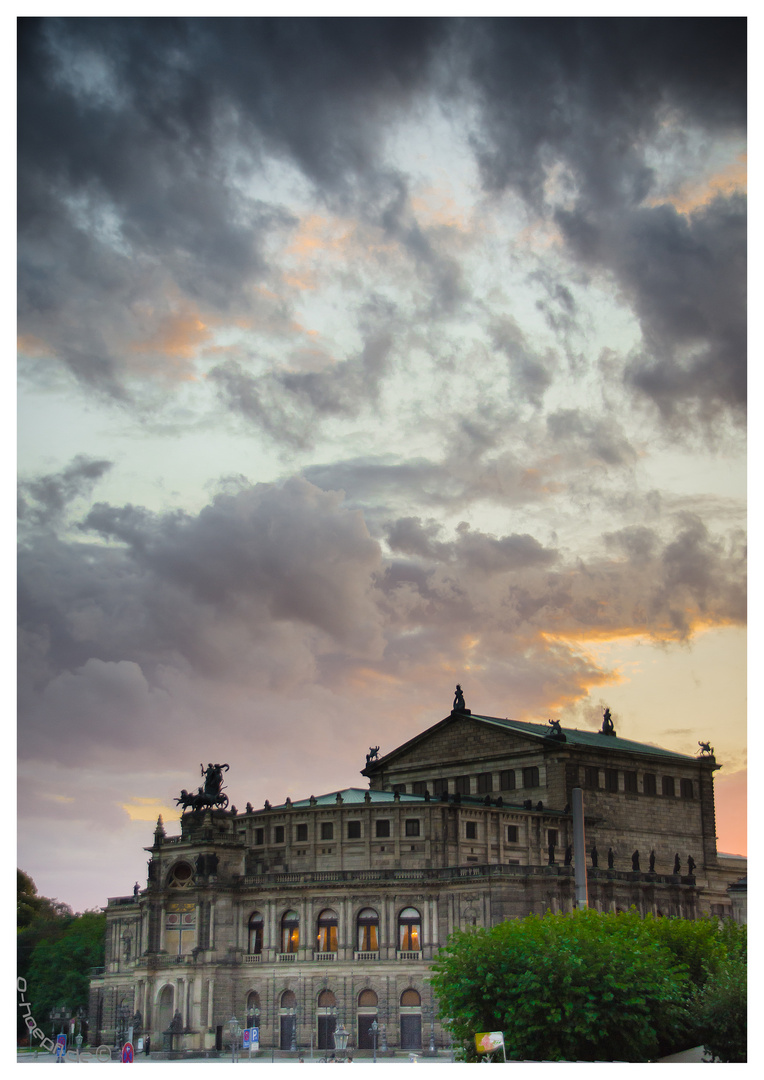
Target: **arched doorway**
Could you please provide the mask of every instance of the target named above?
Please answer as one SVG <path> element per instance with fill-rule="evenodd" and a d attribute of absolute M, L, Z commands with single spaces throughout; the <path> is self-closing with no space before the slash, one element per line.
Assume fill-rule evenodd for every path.
<path fill-rule="evenodd" d="M 174 987 L 170 984 L 166 984 L 162 989 L 157 1000 L 156 1009 L 156 1021 L 158 1032 L 161 1033 L 169 1029 L 174 1013 Z"/>
<path fill-rule="evenodd" d="M 319 1050 L 335 1050 L 334 1033 L 336 1026 L 336 998 L 334 992 L 324 988 L 318 996 L 317 1007 L 318 1036 L 317 1045 Z"/>
<path fill-rule="evenodd" d="M 421 996 L 414 988 L 409 988 L 401 994 L 400 1005 L 401 1049 L 421 1049 Z"/>
<path fill-rule="evenodd" d="M 260 1028 L 260 996 L 256 991 L 252 991 L 248 994 L 246 1006 L 246 1026 L 249 1028 Z"/>
<path fill-rule="evenodd" d="M 291 1050 L 294 1035 L 296 1044 L 296 1025 L 297 1021 L 296 1010 L 296 997 L 293 991 L 287 990 L 281 995 L 280 1010 L 280 1050 Z"/>
<path fill-rule="evenodd" d="M 358 999 L 357 1022 L 358 1029 L 357 1042 L 359 1049 L 373 1049 L 374 1044 L 372 1028 L 373 1021 L 377 1020 L 378 1008 L 378 997 L 375 991 L 365 988 L 359 995 Z"/>

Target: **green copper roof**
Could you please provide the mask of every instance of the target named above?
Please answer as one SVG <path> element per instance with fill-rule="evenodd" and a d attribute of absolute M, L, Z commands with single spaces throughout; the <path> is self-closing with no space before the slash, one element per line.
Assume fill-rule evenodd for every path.
<path fill-rule="evenodd" d="M 271 810 L 280 810 L 292 808 L 308 808 L 312 805 L 326 807 L 341 805 L 366 804 L 366 794 L 370 795 L 369 802 L 374 804 L 389 803 L 396 801 L 412 803 L 422 803 L 426 801 L 423 796 L 400 793 L 398 797 L 391 791 L 356 788 L 348 788 L 326 794 L 316 797 L 313 803 L 310 798 L 272 806 Z M 337 802 L 338 793 L 342 798 L 342 803 Z"/>
<path fill-rule="evenodd" d="M 589 746 L 609 750 L 619 750 L 629 753 L 637 753 L 655 755 L 676 759 L 695 760 L 692 756 L 664 749 L 658 746 L 641 743 L 622 738 L 617 735 L 607 735 L 599 731 L 572 729 L 560 725 L 566 737 L 566 744 L 559 745 Z M 532 723 L 472 714 L 472 718 L 497 726 L 509 731 L 515 731 L 519 734 L 529 735 L 546 739 L 550 742 L 555 742 L 548 738 L 552 729 L 550 725 Z"/>

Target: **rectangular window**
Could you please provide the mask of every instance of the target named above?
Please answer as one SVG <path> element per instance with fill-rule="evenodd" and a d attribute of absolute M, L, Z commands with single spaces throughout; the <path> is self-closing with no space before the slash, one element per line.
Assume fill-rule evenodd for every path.
<path fill-rule="evenodd" d="M 390 837 L 391 833 L 390 828 L 390 819 L 377 819 L 375 824 L 376 828 L 375 834 L 377 838 L 383 838 Z"/>
<path fill-rule="evenodd" d="M 614 769 L 605 769 L 605 787 L 608 792 L 618 792 L 619 788 L 618 775 L 618 771 Z"/>
<path fill-rule="evenodd" d="M 418 781 L 414 781 L 412 785 L 412 793 L 415 795 L 425 795 L 427 791 L 427 781 L 422 780 Z"/>
<path fill-rule="evenodd" d="M 440 796 L 448 793 L 448 778 L 438 778 L 433 781 L 433 791 L 436 796 Z"/>
<path fill-rule="evenodd" d="M 457 776 L 455 782 L 455 793 L 462 795 L 470 795 L 470 776 Z"/>
<path fill-rule="evenodd" d="M 515 771 L 512 769 L 508 770 L 500 771 L 500 788 L 502 791 L 511 790 L 515 790 Z"/>
<path fill-rule="evenodd" d="M 357 839 L 361 838 L 361 820 L 356 821 L 348 821 L 347 826 L 347 835 L 348 839 Z"/>
<path fill-rule="evenodd" d="M 547 832 L 547 844 L 557 846 L 558 844 L 558 830 L 554 829 L 549 829 Z"/>
<path fill-rule="evenodd" d="M 397 783 L 399 784 L 394 784 L 392 789 L 394 793 L 402 793 L 400 794 L 406 793 L 406 783 Z"/>
<path fill-rule="evenodd" d="M 308 828 L 307 823 L 301 823 L 296 825 L 295 830 L 295 840 L 298 842 L 304 842 L 308 840 Z"/>
<path fill-rule="evenodd" d="M 655 774 L 645 773 L 643 777 L 643 792 L 647 795 L 654 795 L 657 793 L 656 780 Z"/>
<path fill-rule="evenodd" d="M 692 779 L 688 779 L 682 778 L 680 781 L 680 794 L 683 799 L 694 799 L 694 788 Z"/>
<path fill-rule="evenodd" d="M 638 793 L 637 780 L 637 773 L 633 771 L 628 771 L 624 773 L 624 781 L 625 791 L 629 793 Z"/>
<path fill-rule="evenodd" d="M 275 825 L 274 828 L 274 844 L 283 844 L 285 841 L 285 827 L 282 825 Z"/>
<path fill-rule="evenodd" d="M 264 844 L 264 828 L 256 828 L 254 831 L 254 842 L 255 846 L 259 846 Z"/>
<path fill-rule="evenodd" d="M 599 789 L 599 769 L 594 766 L 584 766 L 584 783 L 586 788 L 593 789 Z"/>
<path fill-rule="evenodd" d="M 523 768 L 523 784 L 524 788 L 533 788 L 539 786 L 539 769 L 535 766 Z"/>
<path fill-rule="evenodd" d="M 510 843 L 515 843 L 519 842 L 519 827 L 516 825 L 509 825 L 506 827 L 507 835 L 507 841 Z"/>
<path fill-rule="evenodd" d="M 663 776 L 662 779 L 662 796 L 675 797 L 675 782 L 673 777 Z"/>
<path fill-rule="evenodd" d="M 478 774 L 477 779 L 477 789 L 478 793 L 483 794 L 489 793 L 493 791 L 493 773 L 488 772 Z"/>
<path fill-rule="evenodd" d="M 465 825 L 466 832 L 465 833 L 467 840 L 473 840 L 477 839 L 477 822 L 466 822 Z"/>
<path fill-rule="evenodd" d="M 416 837 L 420 835 L 420 823 L 419 819 L 407 819 L 405 822 L 405 835 L 408 837 Z"/>
<path fill-rule="evenodd" d="M 333 840 L 333 822 L 322 822 L 320 826 L 320 836 L 321 840 Z"/>

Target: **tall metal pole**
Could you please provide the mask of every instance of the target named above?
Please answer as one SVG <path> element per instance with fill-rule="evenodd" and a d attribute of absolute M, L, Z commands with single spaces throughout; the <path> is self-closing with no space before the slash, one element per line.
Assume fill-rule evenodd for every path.
<path fill-rule="evenodd" d="M 576 787 L 572 791 L 573 840 L 575 880 L 576 909 L 584 909 L 588 908 L 588 894 L 586 864 L 586 855 L 583 794 L 582 788 Z"/>

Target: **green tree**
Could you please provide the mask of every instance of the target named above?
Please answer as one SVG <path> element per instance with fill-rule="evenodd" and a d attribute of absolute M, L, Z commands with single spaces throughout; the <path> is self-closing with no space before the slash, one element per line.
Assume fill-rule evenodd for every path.
<path fill-rule="evenodd" d="M 91 969 L 104 964 L 105 913 L 93 911 L 74 916 L 58 939 L 43 939 L 34 947 L 27 977 L 27 997 L 32 1007 L 32 1013 L 39 1022 L 46 1022 L 52 1008 L 62 1006 L 72 1013 L 87 1007 Z"/>
<path fill-rule="evenodd" d="M 67 904 L 38 895 L 34 880 L 22 870 L 17 870 L 17 973 L 27 981 L 26 1000 L 30 1003 L 33 1015 L 40 1025 L 46 1025 L 52 1008 L 61 1005 L 74 1012 L 87 1004 L 90 968 L 103 965 L 105 926 L 105 914 L 93 911 L 75 915 Z M 18 1020 L 18 1035 L 24 1038 L 28 1032 L 20 1010 Z"/>
<path fill-rule="evenodd" d="M 696 1019 L 699 1042 L 703 1042 L 706 1051 L 714 1060 L 722 1062 L 747 1062 L 747 928 L 726 919 L 718 934 L 726 949 L 726 956 L 710 974 L 704 984 L 695 995 L 692 1007 Z"/>
<path fill-rule="evenodd" d="M 491 929 L 455 933 L 436 959 L 433 983 L 442 1014 L 456 1039 L 464 1043 L 468 1059 L 474 1059 L 474 1033 L 501 1029 L 505 1034 L 507 1057 L 517 1060 L 603 1060 L 645 1061 L 674 1048 L 689 1029 L 688 999 L 691 987 L 686 965 L 651 932 L 653 928 L 634 912 L 618 915 L 581 911 L 506 921 Z"/>

